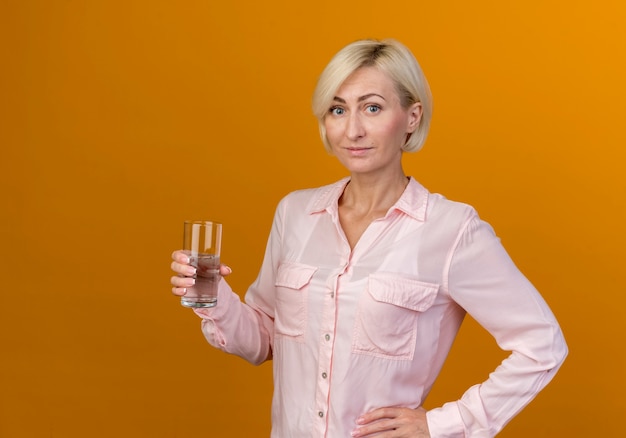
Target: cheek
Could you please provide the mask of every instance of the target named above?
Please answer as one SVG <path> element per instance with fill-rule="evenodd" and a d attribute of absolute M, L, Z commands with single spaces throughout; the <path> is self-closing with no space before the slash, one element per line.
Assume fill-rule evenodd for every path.
<path fill-rule="evenodd" d="M 401 141 L 403 145 L 408 133 L 407 124 L 405 118 L 396 118 L 390 123 L 389 123 L 381 134 L 386 136 L 387 138 L 394 139 Z"/>
<path fill-rule="evenodd" d="M 336 123 L 331 123 L 325 122 L 324 124 L 326 135 L 328 142 L 332 145 L 340 135 L 339 129 Z"/>

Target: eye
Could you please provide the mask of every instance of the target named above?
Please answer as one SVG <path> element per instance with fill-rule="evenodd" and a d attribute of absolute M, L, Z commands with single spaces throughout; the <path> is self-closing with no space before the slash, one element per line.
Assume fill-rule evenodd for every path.
<path fill-rule="evenodd" d="M 343 108 L 334 106 L 336 107 L 331 107 L 328 112 L 334 115 L 341 115 L 345 113 L 345 111 Z"/>
<path fill-rule="evenodd" d="M 366 111 L 370 113 L 376 113 L 380 111 L 381 109 L 382 108 L 378 105 L 369 105 L 366 107 Z"/>

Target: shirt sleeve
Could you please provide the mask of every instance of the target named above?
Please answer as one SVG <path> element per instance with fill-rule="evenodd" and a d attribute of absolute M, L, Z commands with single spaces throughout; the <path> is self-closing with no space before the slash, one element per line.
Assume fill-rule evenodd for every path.
<path fill-rule="evenodd" d="M 281 249 L 282 223 L 282 213 L 285 202 L 279 204 L 274 218 L 261 269 L 257 278 L 247 291 L 244 303 L 232 290 L 225 280 L 220 281 L 218 292 L 218 305 L 212 308 L 194 309 L 195 313 L 202 318 L 202 330 L 208 342 L 213 346 L 225 352 L 237 355 L 253 364 L 259 364 L 272 357 L 272 353 L 274 326 L 275 275 Z"/>
<path fill-rule="evenodd" d="M 568 350 L 561 330 L 549 307 L 534 287 L 515 266 L 491 228 L 473 212 L 459 236 L 449 262 L 446 287 L 452 299 L 461 306 L 494 337 L 500 348 L 511 353 L 490 375 L 487 380 L 468 389 L 458 401 L 448 403 L 427 413 L 427 418 L 432 437 L 493 437 L 547 385 L 563 362 Z"/>

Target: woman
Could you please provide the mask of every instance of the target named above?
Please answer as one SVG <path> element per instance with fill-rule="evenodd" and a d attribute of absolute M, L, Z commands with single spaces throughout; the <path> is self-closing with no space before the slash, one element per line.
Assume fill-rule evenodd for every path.
<path fill-rule="evenodd" d="M 432 105 L 428 85 L 416 60 L 407 48 L 394 40 L 364 40 L 348 45 L 333 58 L 320 77 L 312 102 L 323 142 L 349 172 L 349 177 L 329 186 L 290 193 L 278 205 L 260 273 L 242 302 L 223 280 L 219 287 L 219 307 L 194 311 L 203 319 L 203 332 L 211 345 L 257 364 L 272 358 L 275 384 L 272 412 L 272 437 L 484 437 L 493 436 L 550 381 L 568 352 L 558 324 L 544 300 L 513 264 L 492 230 L 469 205 L 453 202 L 430 192 L 402 171 L 402 154 L 420 149 L 428 132 Z M 513 352 L 485 381 L 468 389 L 462 398 L 426 412 L 421 406 L 438 375 L 466 312 L 490 332 L 502 349 Z M 192 283 L 193 270 L 183 252 L 173 253 L 173 293 L 181 296 Z"/>

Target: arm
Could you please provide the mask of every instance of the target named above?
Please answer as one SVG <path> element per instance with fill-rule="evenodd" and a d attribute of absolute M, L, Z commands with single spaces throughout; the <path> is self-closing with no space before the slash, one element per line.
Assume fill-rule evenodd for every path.
<path fill-rule="evenodd" d="M 432 437 L 494 436 L 549 383 L 567 355 L 567 347 L 558 323 L 546 303 L 532 285 L 515 266 L 488 224 L 481 221 L 474 213 L 468 221 L 461 234 L 448 264 L 446 289 L 452 298 L 493 335 L 500 348 L 512 353 L 484 382 L 469 388 L 460 399 L 428 412 L 427 418 Z"/>
<path fill-rule="evenodd" d="M 218 292 L 218 304 L 215 308 L 194 309 L 195 313 L 202 318 L 202 330 L 208 342 L 213 346 L 225 352 L 237 355 L 256 365 L 272 358 L 274 314 L 274 279 L 281 249 L 282 221 L 280 204 L 275 216 L 261 269 L 257 278 L 247 291 L 245 303 L 241 301 L 239 297 L 222 278 L 220 282 Z M 180 295 L 182 289 L 174 287 L 174 293 Z M 174 277 L 171 282 L 181 282 Z"/>

